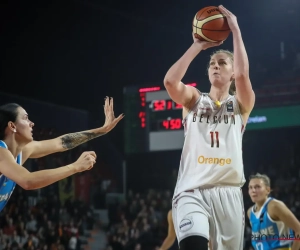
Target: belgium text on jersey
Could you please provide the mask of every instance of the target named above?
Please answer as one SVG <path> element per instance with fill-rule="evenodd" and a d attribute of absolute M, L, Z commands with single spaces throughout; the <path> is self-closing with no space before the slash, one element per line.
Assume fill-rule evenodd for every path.
<path fill-rule="evenodd" d="M 300 235 L 290 234 L 252 234 L 251 236 L 251 240 L 254 241 L 260 242 L 261 241 L 300 241 Z"/>

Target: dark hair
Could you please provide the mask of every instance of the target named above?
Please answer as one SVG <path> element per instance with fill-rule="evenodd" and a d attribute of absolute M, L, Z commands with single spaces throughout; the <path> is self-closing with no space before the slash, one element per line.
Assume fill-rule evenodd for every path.
<path fill-rule="evenodd" d="M 5 137 L 5 130 L 8 125 L 9 122 L 15 122 L 17 118 L 18 114 L 17 108 L 22 107 L 18 104 L 14 103 L 9 103 L 1 106 L 0 107 L 0 140 L 3 140 Z"/>

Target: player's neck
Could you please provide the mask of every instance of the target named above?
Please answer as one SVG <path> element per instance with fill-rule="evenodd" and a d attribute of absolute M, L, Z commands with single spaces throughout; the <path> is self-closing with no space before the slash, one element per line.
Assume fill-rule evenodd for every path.
<path fill-rule="evenodd" d="M 219 88 L 218 86 L 218 88 L 214 86 L 211 86 L 211 88 L 209 94 L 210 98 L 214 101 L 219 101 L 221 102 L 225 100 L 229 96 L 228 87 L 226 86 L 222 87 L 224 88 Z"/>
<path fill-rule="evenodd" d="M 265 203 L 267 199 L 265 199 L 261 201 L 256 203 L 255 206 L 255 208 L 256 212 L 260 210 Z"/>
<path fill-rule="evenodd" d="M 15 158 L 19 155 L 25 145 L 21 144 L 16 141 L 15 136 L 10 136 L 12 137 L 9 137 L 4 140 L 3 140 L 7 146 L 9 151 L 10 151 Z"/>

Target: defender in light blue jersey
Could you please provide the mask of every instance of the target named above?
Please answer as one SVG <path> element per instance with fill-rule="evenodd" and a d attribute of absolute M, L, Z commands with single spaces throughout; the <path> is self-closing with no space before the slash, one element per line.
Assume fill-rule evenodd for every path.
<path fill-rule="evenodd" d="M 105 134 L 112 130 L 123 117 L 123 113 L 115 119 L 113 108 L 113 99 L 107 97 L 105 101 L 104 110 L 106 118 L 103 126 L 95 129 L 63 135 L 54 139 L 42 141 L 34 141 L 32 134 L 34 123 L 29 120 L 27 112 L 18 104 L 12 103 L 0 106 L 0 213 L 6 205 L 14 189 L 16 184 L 27 190 L 42 188 L 76 173 L 91 169 L 95 163 L 96 155 L 94 151 L 85 152 L 79 157 L 77 161 L 69 165 L 58 168 L 33 172 L 31 173 L 21 165 L 29 158 L 39 158 L 53 153 L 66 151 L 90 140 Z"/>
<path fill-rule="evenodd" d="M 268 176 L 259 174 L 250 176 L 249 187 L 249 194 L 255 205 L 248 209 L 247 213 L 252 229 L 251 243 L 255 250 L 298 250 L 300 247 L 300 243 L 299 239 L 300 235 L 300 223 L 290 210 L 286 206 L 284 203 L 269 196 L 271 190 L 270 187 L 270 180 Z"/>

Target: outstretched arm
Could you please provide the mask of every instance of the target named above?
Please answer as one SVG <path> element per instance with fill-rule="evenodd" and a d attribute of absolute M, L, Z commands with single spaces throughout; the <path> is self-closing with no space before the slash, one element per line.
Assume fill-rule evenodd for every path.
<path fill-rule="evenodd" d="M 26 168 L 16 163 L 14 158 L 10 151 L 4 148 L 0 148 L 0 175 L 2 174 L 11 180 L 17 183 L 18 185 L 27 190 L 39 189 L 52 184 L 60 180 L 68 177 L 76 173 L 91 169 L 95 163 L 96 155 L 94 152 L 85 152 L 81 155 L 77 161 L 72 164 L 54 169 L 50 169 L 33 172 L 29 172 Z"/>
<path fill-rule="evenodd" d="M 241 108 L 241 112 L 250 114 L 254 106 L 255 100 L 255 95 L 253 91 L 249 76 L 249 63 L 247 53 L 244 44 L 239 26 L 235 15 L 221 5 L 219 8 L 223 15 L 225 15 L 229 26 L 232 32 L 233 37 L 234 57 L 234 74 L 236 89 L 236 96 Z"/>
<path fill-rule="evenodd" d="M 114 128 L 117 124 L 125 115 L 122 114 L 115 118 L 113 108 L 113 99 L 107 97 L 105 101 L 104 110 L 106 118 L 104 125 L 102 127 L 80 132 L 73 133 L 67 134 L 61 136 L 50 140 L 38 141 L 33 141 L 26 145 L 23 151 L 23 163 L 29 158 L 38 158 L 54 153 L 58 152 L 62 152 L 76 147 L 79 145 L 96 138 L 100 136 L 104 135 Z"/>

